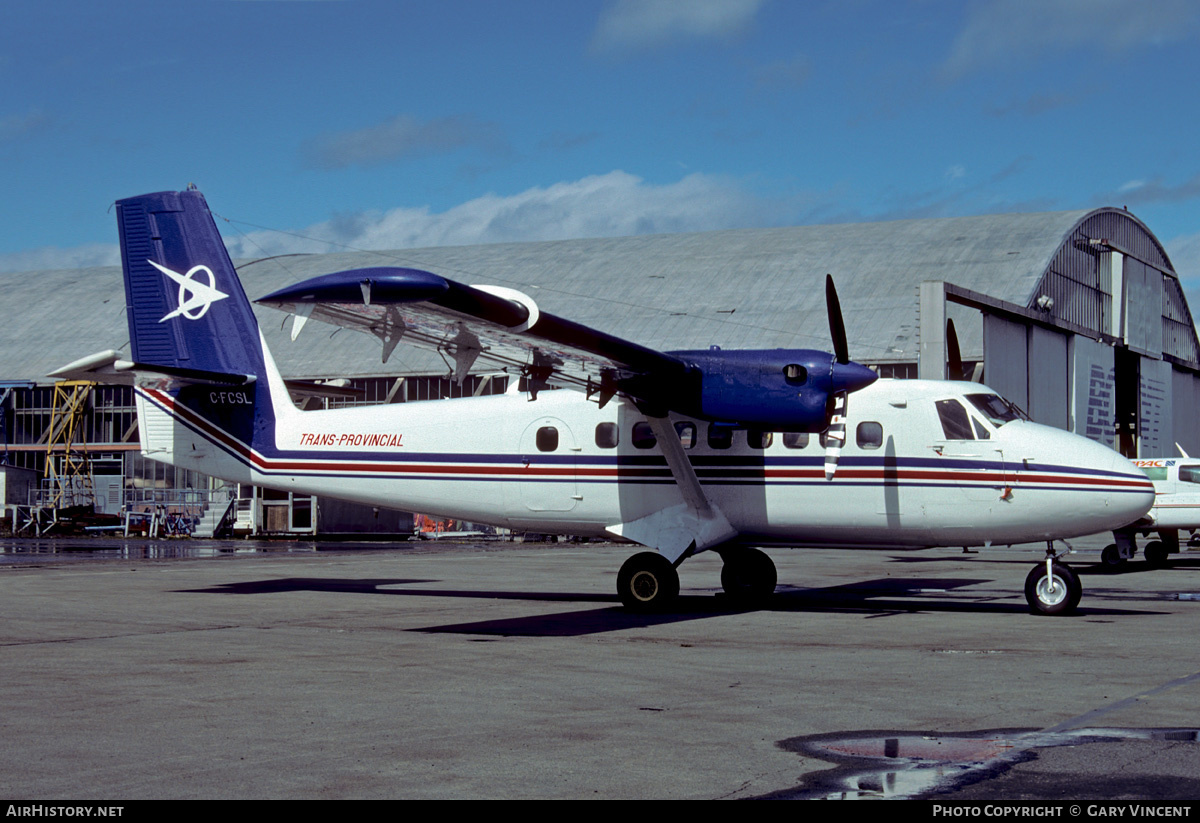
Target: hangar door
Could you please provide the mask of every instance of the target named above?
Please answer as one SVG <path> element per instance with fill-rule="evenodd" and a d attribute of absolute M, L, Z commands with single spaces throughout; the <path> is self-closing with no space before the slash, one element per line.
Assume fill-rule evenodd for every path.
<path fill-rule="evenodd" d="M 985 379 L 988 385 L 1025 410 L 1034 421 L 1068 430 L 1071 425 L 1070 405 L 1071 391 L 1067 336 L 1038 326 L 1029 326 L 985 313 L 984 326 Z"/>

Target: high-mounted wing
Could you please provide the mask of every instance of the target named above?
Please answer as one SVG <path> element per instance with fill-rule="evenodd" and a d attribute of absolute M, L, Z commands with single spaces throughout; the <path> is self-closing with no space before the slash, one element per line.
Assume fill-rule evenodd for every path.
<path fill-rule="evenodd" d="M 533 386 L 568 385 L 610 395 L 617 390 L 617 381 L 650 372 L 672 382 L 686 379 L 690 368 L 682 360 L 544 312 L 528 296 L 508 288 L 467 286 L 426 271 L 408 268 L 363 268 L 316 277 L 271 293 L 255 302 L 294 314 L 293 340 L 309 318 L 371 334 L 382 342 L 384 363 L 400 341 L 439 352 L 453 361 L 453 373 L 460 382 L 478 361 L 530 377 Z"/>
<path fill-rule="evenodd" d="M 310 318 L 368 333 L 382 341 L 384 362 L 401 341 L 437 351 L 453 363 L 452 371 L 460 381 L 479 362 L 527 376 L 533 391 L 550 384 L 572 386 L 598 395 L 601 405 L 617 393 L 632 400 L 647 413 L 664 417 L 669 411 L 736 426 L 754 426 L 773 431 L 818 431 L 827 428 L 831 394 L 859 389 L 877 378 L 873 371 L 847 359 L 843 332 L 836 355 L 810 350 L 722 351 L 716 348 L 697 351 L 660 352 L 540 310 L 532 297 L 504 287 L 464 285 L 430 272 L 408 268 L 364 268 L 319 276 L 273 292 L 256 302 L 294 314 L 293 339 Z"/>

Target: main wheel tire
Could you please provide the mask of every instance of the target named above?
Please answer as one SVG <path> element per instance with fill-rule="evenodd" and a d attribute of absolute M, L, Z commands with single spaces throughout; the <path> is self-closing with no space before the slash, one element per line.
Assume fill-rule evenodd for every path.
<path fill-rule="evenodd" d="M 758 549 L 746 549 L 730 550 L 723 555 L 723 565 L 721 575 L 722 586 L 729 599 L 739 605 L 758 605 L 764 602 L 774 593 L 777 582 L 777 573 L 775 565 L 768 555 Z"/>
<path fill-rule="evenodd" d="M 1047 578 L 1045 562 L 1039 562 L 1028 574 L 1025 584 L 1025 596 L 1032 612 L 1036 614 L 1055 615 L 1072 613 L 1076 608 L 1082 596 L 1082 587 L 1077 575 L 1066 563 L 1054 561 L 1052 568 L 1052 578 Z"/>
<path fill-rule="evenodd" d="M 1103 550 L 1101 556 L 1101 563 L 1107 570 L 1112 571 L 1123 565 L 1125 559 L 1121 554 L 1118 547 L 1115 543 L 1107 545 Z"/>
<path fill-rule="evenodd" d="M 1160 541 L 1151 541 L 1144 547 L 1143 552 L 1146 562 L 1155 567 L 1159 567 L 1164 565 L 1168 562 L 1169 556 L 1168 548 Z"/>
<path fill-rule="evenodd" d="M 642 613 L 663 610 L 676 600 L 679 592 L 679 579 L 676 569 L 665 557 L 654 552 L 642 552 L 631 557 L 623 564 L 618 574 L 617 587 L 622 604 L 631 611 Z"/>

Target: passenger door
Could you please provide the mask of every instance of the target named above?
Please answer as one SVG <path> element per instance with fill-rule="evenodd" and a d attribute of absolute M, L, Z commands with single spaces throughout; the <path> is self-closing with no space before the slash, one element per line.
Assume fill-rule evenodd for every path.
<path fill-rule="evenodd" d="M 577 445 L 570 428 L 559 418 L 542 417 L 530 424 L 522 434 L 519 449 L 520 460 L 518 497 L 527 510 L 537 512 L 571 511 L 580 501 L 576 480 Z"/>

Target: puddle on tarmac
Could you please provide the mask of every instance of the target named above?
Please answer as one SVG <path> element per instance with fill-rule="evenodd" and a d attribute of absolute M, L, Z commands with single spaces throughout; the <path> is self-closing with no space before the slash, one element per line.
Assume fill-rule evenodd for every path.
<path fill-rule="evenodd" d="M 247 554 L 310 553 L 317 551 L 317 545 L 310 542 L 271 541 L 191 540 L 149 540 L 142 538 L 84 538 L 27 539 L 0 539 L 0 566 L 73 562 L 92 560 L 151 560 L 200 558 Z"/>
<path fill-rule="evenodd" d="M 1197 729 L 1134 729 L 1090 728 L 1055 732 L 1028 730 L 994 730 L 957 734 L 874 732 L 820 735 L 782 740 L 779 745 L 786 750 L 834 763 L 835 768 L 807 775 L 799 787 L 784 794 L 795 799 L 909 799 L 934 791 L 943 791 L 990 777 L 1034 756 L 1034 749 L 1123 740 L 1161 740 L 1194 742 L 1200 739 Z"/>

